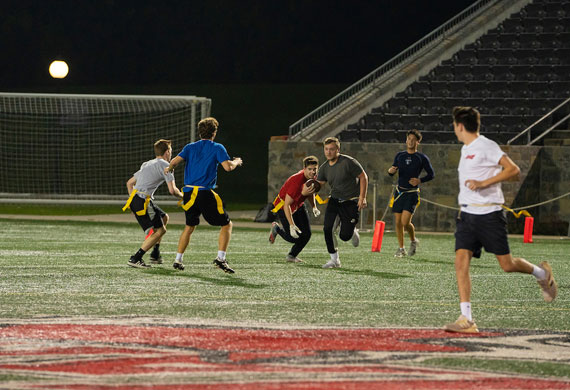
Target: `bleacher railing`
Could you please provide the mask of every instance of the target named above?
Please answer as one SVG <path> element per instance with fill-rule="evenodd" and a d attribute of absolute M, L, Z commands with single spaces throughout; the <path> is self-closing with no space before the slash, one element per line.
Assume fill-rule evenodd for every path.
<path fill-rule="evenodd" d="M 570 118 L 570 98 L 567 99 L 531 125 L 509 140 L 507 141 L 507 145 L 511 144 L 516 140 L 526 135 L 526 145 L 533 145 L 548 134 Z M 551 119 L 556 122 L 544 130 L 537 136 L 533 139 L 532 134 L 533 130 L 537 130 L 539 131 L 544 128 L 543 124 L 548 122 Z"/>
<path fill-rule="evenodd" d="M 373 87 L 390 76 L 392 71 L 398 68 L 406 62 L 416 57 L 418 53 L 423 52 L 426 48 L 442 41 L 466 23 L 500 0 L 480 0 L 475 3 L 400 53 L 355 83 L 332 98 L 294 123 L 289 126 L 289 139 L 293 136 L 302 137 L 304 133 L 331 112 L 345 106 L 364 92 L 370 91 Z"/>

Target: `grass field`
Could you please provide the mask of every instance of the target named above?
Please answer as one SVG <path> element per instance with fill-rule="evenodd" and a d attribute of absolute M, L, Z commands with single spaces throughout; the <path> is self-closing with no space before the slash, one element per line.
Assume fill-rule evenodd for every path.
<path fill-rule="evenodd" d="M 139 247 L 143 234 L 137 224 L 49 221 L 0 220 L 0 318 L 5 322 L 63 318 L 98 319 L 158 318 L 166 324 L 181 321 L 262 328 L 266 325 L 289 328 L 315 327 L 370 328 L 439 328 L 459 315 L 453 259 L 454 240 L 451 234 L 419 234 L 421 245 L 416 257 L 395 259 L 396 241 L 393 233 L 386 233 L 381 254 L 370 252 L 371 234 L 362 234 L 362 244 L 356 249 L 348 243 L 340 243 L 341 269 L 321 269 L 328 259 L 321 230 L 315 231 L 309 244 L 300 255 L 305 263 L 291 264 L 283 261 L 291 245 L 278 238 L 273 246 L 267 242 L 267 229 L 235 228 L 227 260 L 237 273 L 229 276 L 211 265 L 217 249 L 217 228 L 199 227 L 194 234 L 190 247 L 185 256 L 186 271 L 175 271 L 171 265 L 182 226 L 170 226 L 161 246 L 165 264 L 144 270 L 129 268 L 125 262 Z M 545 331 L 560 332 L 554 345 L 567 355 L 570 320 L 568 240 L 535 238 L 534 244 L 523 244 L 520 236 L 510 240 L 512 252 L 535 262 L 549 260 L 559 284 L 559 295 L 553 303 L 545 303 L 533 276 L 502 273 L 493 255 L 486 254 L 472 263 L 473 294 L 472 299 L 474 316 L 482 332 L 541 332 Z M 505 358 L 510 352 L 500 358 L 432 356 L 413 363 L 419 367 L 489 373 L 512 376 L 533 374 L 533 378 L 555 378 L 563 380 L 556 388 L 570 387 L 570 369 L 567 358 L 538 359 L 528 355 L 512 360 Z M 23 370 L 3 370 L 0 366 L 0 380 L 19 388 L 30 383 L 65 383 L 65 377 L 48 377 L 46 373 L 25 375 Z M 349 384 L 335 388 L 358 388 Z M 45 348 L 53 348 L 51 340 Z"/>
<path fill-rule="evenodd" d="M 133 269 L 126 266 L 127 259 L 140 245 L 142 234 L 138 225 L 70 222 L 4 221 L 0 222 L 3 234 L 0 240 L 0 316 L 14 318 L 53 315 L 109 316 L 145 315 L 278 324 L 391 327 L 437 327 L 458 317 L 458 307 L 453 260 L 453 236 L 421 234 L 421 246 L 416 257 L 397 259 L 392 256 L 396 248 L 394 234 L 386 234 L 381 254 L 370 252 L 371 235 L 363 234 L 361 247 L 354 248 L 346 242 L 340 245 L 341 269 L 324 270 L 320 266 L 328 260 L 321 231 L 314 232 L 312 239 L 301 255 L 305 262 L 301 264 L 284 263 L 284 258 L 290 246 L 279 238 L 273 246 L 268 244 L 266 230 L 235 228 L 228 257 L 237 274 L 228 276 L 212 266 L 217 247 L 217 231 L 208 227 L 199 227 L 185 256 L 186 271 L 178 272 L 171 267 L 181 226 L 170 227 L 162 245 L 165 264 L 146 270 Z M 492 255 L 486 254 L 472 264 L 473 293 L 472 302 L 475 317 L 480 328 L 492 328 L 570 330 L 570 303 L 567 292 L 570 269 L 567 240 L 538 239 L 532 244 L 523 244 L 521 239 L 511 239 L 512 252 L 536 263 L 547 259 L 552 265 L 560 287 L 559 297 L 551 304 L 545 304 L 533 276 L 503 273 Z"/>

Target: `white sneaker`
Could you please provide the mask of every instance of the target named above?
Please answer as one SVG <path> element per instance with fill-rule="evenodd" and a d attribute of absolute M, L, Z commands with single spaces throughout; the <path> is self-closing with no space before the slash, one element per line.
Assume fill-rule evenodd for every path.
<path fill-rule="evenodd" d="M 354 247 L 358 247 L 360 242 L 360 238 L 359 234 L 358 229 L 355 228 L 354 231 L 352 238 L 351 237 L 352 244 Z"/>
<path fill-rule="evenodd" d="M 304 261 L 302 259 L 289 255 L 287 255 L 286 260 L 287 262 L 294 263 L 300 263 Z"/>
<path fill-rule="evenodd" d="M 419 240 L 417 238 L 413 241 L 411 241 L 409 250 L 408 252 L 408 256 L 414 256 L 416 252 L 417 248 L 419 244 Z"/>
<path fill-rule="evenodd" d="M 407 254 L 407 252 L 405 248 L 398 248 L 394 256 L 394 257 L 398 258 L 402 258 L 406 256 Z"/>
<path fill-rule="evenodd" d="M 331 260 L 322 266 L 322 268 L 340 268 L 341 266 L 340 260 L 332 260 L 331 258 Z"/>

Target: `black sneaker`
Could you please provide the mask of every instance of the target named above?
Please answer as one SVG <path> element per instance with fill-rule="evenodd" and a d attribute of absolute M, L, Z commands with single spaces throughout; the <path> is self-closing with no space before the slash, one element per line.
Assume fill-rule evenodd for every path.
<path fill-rule="evenodd" d="M 129 261 L 128 260 L 128 265 L 135 268 L 151 268 L 151 266 L 146 264 L 145 263 L 142 259 L 138 260 L 133 257 L 135 256 L 131 257 Z"/>
<path fill-rule="evenodd" d="M 229 267 L 226 260 L 221 260 L 218 258 L 216 258 L 213 262 L 215 266 L 216 266 L 224 271 L 224 272 L 229 273 L 235 273 L 235 271 Z"/>
<path fill-rule="evenodd" d="M 173 268 L 177 270 L 183 271 L 185 268 L 182 262 L 176 261 L 173 264 Z"/>
<path fill-rule="evenodd" d="M 159 256 L 155 256 L 151 254 L 150 259 L 151 264 L 163 264 L 163 260 L 162 256 L 158 255 Z"/>

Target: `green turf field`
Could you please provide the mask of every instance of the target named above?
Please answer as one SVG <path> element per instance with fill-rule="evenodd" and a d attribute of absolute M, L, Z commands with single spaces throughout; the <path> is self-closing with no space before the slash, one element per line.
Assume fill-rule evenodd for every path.
<path fill-rule="evenodd" d="M 384 327 L 439 327 L 459 316 L 453 261 L 453 236 L 418 234 L 422 244 L 414 258 L 395 259 L 392 255 L 396 248 L 396 238 L 391 232 L 385 235 L 382 253 L 371 253 L 371 234 L 363 234 L 360 248 L 354 248 L 348 243 L 340 243 L 341 269 L 321 269 L 328 259 L 321 230 L 314 232 L 312 240 L 300 256 L 305 262 L 301 264 L 289 264 L 283 260 L 291 245 L 278 238 L 274 246 L 267 243 L 267 229 L 234 228 L 228 259 L 237 274 L 227 275 L 211 265 L 217 249 L 217 230 L 206 227 L 197 228 L 185 257 L 186 271 L 176 271 L 171 267 L 181 226 L 171 226 L 161 245 L 166 264 L 146 270 L 134 269 L 126 265 L 128 258 L 140 245 L 144 234 L 135 223 L 129 224 L 0 220 L 0 318 L 29 318 L 41 316 L 116 316 L 131 315 L 276 324 Z M 511 251 L 535 263 L 546 259 L 551 263 L 559 286 L 559 296 L 552 304 L 545 303 L 533 276 L 518 274 L 507 274 L 501 271 L 493 255 L 486 254 L 472 264 L 473 293 L 472 298 L 473 312 L 480 329 L 513 329 L 570 330 L 570 302 L 567 292 L 570 269 L 568 240 L 538 239 L 532 244 L 522 244 L 522 238 L 512 238 Z"/>

